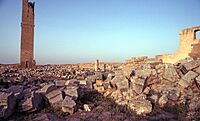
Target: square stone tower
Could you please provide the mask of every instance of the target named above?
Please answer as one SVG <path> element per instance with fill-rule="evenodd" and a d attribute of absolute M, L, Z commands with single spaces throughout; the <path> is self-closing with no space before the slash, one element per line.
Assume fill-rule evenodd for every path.
<path fill-rule="evenodd" d="M 35 3 L 33 2 L 29 2 L 29 0 L 23 0 L 22 5 L 22 15 L 21 32 L 21 48 L 20 59 L 20 63 L 21 67 L 26 68 L 33 68 L 31 67 L 35 66 L 34 55 L 34 7 Z"/>

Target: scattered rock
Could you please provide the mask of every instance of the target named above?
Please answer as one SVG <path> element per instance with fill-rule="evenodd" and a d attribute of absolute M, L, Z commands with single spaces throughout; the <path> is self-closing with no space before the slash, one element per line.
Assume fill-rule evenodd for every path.
<path fill-rule="evenodd" d="M 66 80 L 55 80 L 55 83 L 57 87 L 60 87 L 65 86 L 66 82 Z"/>
<path fill-rule="evenodd" d="M 4 92 L 0 92 L 0 119 L 5 119 L 12 115 L 15 110 L 16 102 L 16 98 L 12 92 L 8 93 Z"/>
<path fill-rule="evenodd" d="M 177 72 L 174 67 L 171 67 L 171 66 L 167 68 L 164 73 L 163 78 L 168 80 L 172 82 L 178 81 L 176 80 L 179 79 L 179 76 Z"/>
<path fill-rule="evenodd" d="M 32 112 L 42 109 L 44 106 L 44 101 L 40 93 L 34 92 L 32 92 L 30 97 L 29 98 L 25 98 L 25 99 L 20 101 L 19 104 L 19 108 L 20 106 L 19 111 L 22 112 Z"/>
<path fill-rule="evenodd" d="M 159 95 L 155 94 L 150 97 L 150 98 L 153 103 L 156 104 L 158 100 L 158 96 Z"/>
<path fill-rule="evenodd" d="M 130 108 L 136 112 L 136 114 L 140 115 L 144 115 L 148 114 L 152 112 L 152 105 L 150 101 L 146 100 L 142 100 L 144 99 L 140 100 L 134 100 L 130 101 L 128 105 L 129 105 Z"/>
<path fill-rule="evenodd" d="M 179 83 L 183 88 L 187 88 L 188 86 L 192 85 L 192 84 L 194 80 L 198 75 L 198 74 L 192 71 L 189 71 L 186 75 L 185 74 L 179 82 Z"/>
<path fill-rule="evenodd" d="M 200 66 L 200 61 L 196 60 L 192 60 L 192 61 L 185 63 L 181 64 L 187 69 L 185 70 L 190 71 L 195 68 L 199 66 Z"/>
<path fill-rule="evenodd" d="M 118 90 L 124 90 L 129 88 L 129 83 L 128 79 L 124 78 L 126 79 L 124 79 L 120 81 L 116 82 L 116 86 Z"/>
<path fill-rule="evenodd" d="M 52 107 L 59 108 L 60 108 L 60 104 L 62 103 L 63 99 L 63 95 L 61 91 L 59 90 L 54 90 L 52 91 L 47 94 L 46 93 L 46 98 L 47 98 L 49 103 L 50 103 Z"/>
<path fill-rule="evenodd" d="M 76 104 L 74 100 L 71 99 L 73 98 L 71 98 L 67 96 L 66 96 L 62 103 L 62 111 L 65 113 L 70 113 L 68 114 L 72 115 L 76 109 Z"/>
<path fill-rule="evenodd" d="M 41 90 L 42 93 L 47 94 L 52 91 L 57 89 L 56 85 L 52 84 L 47 84 L 49 85 L 45 85 Z"/>
<path fill-rule="evenodd" d="M 151 69 L 145 69 L 143 70 L 135 70 L 135 74 L 138 78 L 139 77 L 143 79 L 146 79 L 152 75 L 156 74 L 155 70 Z"/>
<path fill-rule="evenodd" d="M 165 93 L 165 95 L 163 95 L 159 98 L 158 102 L 161 108 L 162 107 L 166 106 L 166 105 L 168 102 L 168 97 Z"/>
<path fill-rule="evenodd" d="M 94 105 L 92 104 L 84 104 L 83 106 L 85 111 L 88 112 L 92 111 L 92 110 L 94 107 Z"/>
<path fill-rule="evenodd" d="M 111 84 L 114 88 L 118 88 L 117 87 L 116 83 L 119 83 L 127 80 L 125 76 L 121 75 L 117 76 L 116 76 L 111 80 Z"/>
<path fill-rule="evenodd" d="M 80 80 L 79 85 L 84 86 L 88 85 L 87 84 L 87 81 L 83 80 Z"/>
<path fill-rule="evenodd" d="M 19 85 L 15 86 L 11 86 L 11 87 L 7 89 L 7 92 L 11 93 L 12 92 L 18 100 L 22 99 L 23 95 L 22 94 L 24 87 Z"/>
<path fill-rule="evenodd" d="M 74 100 L 77 100 L 78 96 L 78 90 L 77 92 L 78 88 L 79 87 L 71 86 L 70 87 L 66 87 L 66 89 L 64 89 L 65 95 L 70 97 Z"/>
<path fill-rule="evenodd" d="M 123 68 L 123 72 L 124 76 L 127 76 L 125 77 L 129 78 L 133 76 L 135 76 L 135 72 L 133 68 Z"/>
<path fill-rule="evenodd" d="M 106 92 L 105 91 L 105 90 L 104 86 L 97 86 L 95 83 L 94 85 L 94 89 L 98 91 L 100 93 Z"/>
<path fill-rule="evenodd" d="M 95 72 L 96 80 L 104 80 L 104 74 L 101 72 Z"/>

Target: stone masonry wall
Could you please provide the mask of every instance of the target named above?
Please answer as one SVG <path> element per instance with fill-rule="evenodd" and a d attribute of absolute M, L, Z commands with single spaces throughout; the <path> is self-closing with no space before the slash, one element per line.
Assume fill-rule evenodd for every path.
<path fill-rule="evenodd" d="M 197 38 L 196 40 L 196 32 L 199 31 L 200 31 L 200 26 L 195 27 L 182 30 L 180 33 L 180 44 L 179 49 L 176 54 L 172 54 L 162 55 L 157 56 L 157 59 L 161 60 L 165 63 L 175 63 L 180 60 L 185 58 L 190 57 L 191 54 L 193 55 L 192 58 L 196 58 L 199 58 L 197 57 L 196 56 L 199 56 L 200 57 L 199 55 L 195 54 L 193 54 L 191 53 L 195 53 L 196 50 L 197 51 L 199 51 L 199 48 L 198 50 L 195 46 L 194 48 L 196 48 L 195 51 L 193 50 L 195 49 L 192 49 L 194 44 L 196 44 L 200 43 L 200 42 Z M 195 57 L 194 56 L 195 55 L 195 56 Z"/>

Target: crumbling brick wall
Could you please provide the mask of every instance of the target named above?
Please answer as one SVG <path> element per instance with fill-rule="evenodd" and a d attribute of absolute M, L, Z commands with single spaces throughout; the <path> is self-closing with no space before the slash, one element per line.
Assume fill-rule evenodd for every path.
<path fill-rule="evenodd" d="M 189 28 L 185 29 L 180 32 L 180 44 L 179 49 L 176 54 L 161 55 L 157 56 L 157 59 L 161 60 L 165 63 L 175 63 L 179 60 L 184 59 L 188 57 L 192 57 L 192 58 L 196 59 L 200 57 L 200 54 L 198 54 L 198 51 L 200 51 L 200 46 L 199 48 L 200 40 L 198 39 L 196 39 L 196 32 L 199 31 L 200 31 L 200 26 L 196 26 L 198 27 Z"/>

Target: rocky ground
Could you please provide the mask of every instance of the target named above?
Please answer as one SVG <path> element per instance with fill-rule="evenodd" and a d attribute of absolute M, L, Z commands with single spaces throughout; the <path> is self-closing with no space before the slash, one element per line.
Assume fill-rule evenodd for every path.
<path fill-rule="evenodd" d="M 24 120 L 29 121 L 92 121 L 191 121 L 200 121 L 200 60 L 185 59 L 175 64 L 165 64 L 156 61 L 144 59 L 140 59 L 130 64 L 123 64 L 116 69 L 100 71 L 95 72 L 94 70 L 75 68 L 69 65 L 52 65 L 38 66 L 32 69 L 21 69 L 16 67 L 16 65 L 0 65 L 0 120 L 20 121 Z"/>

